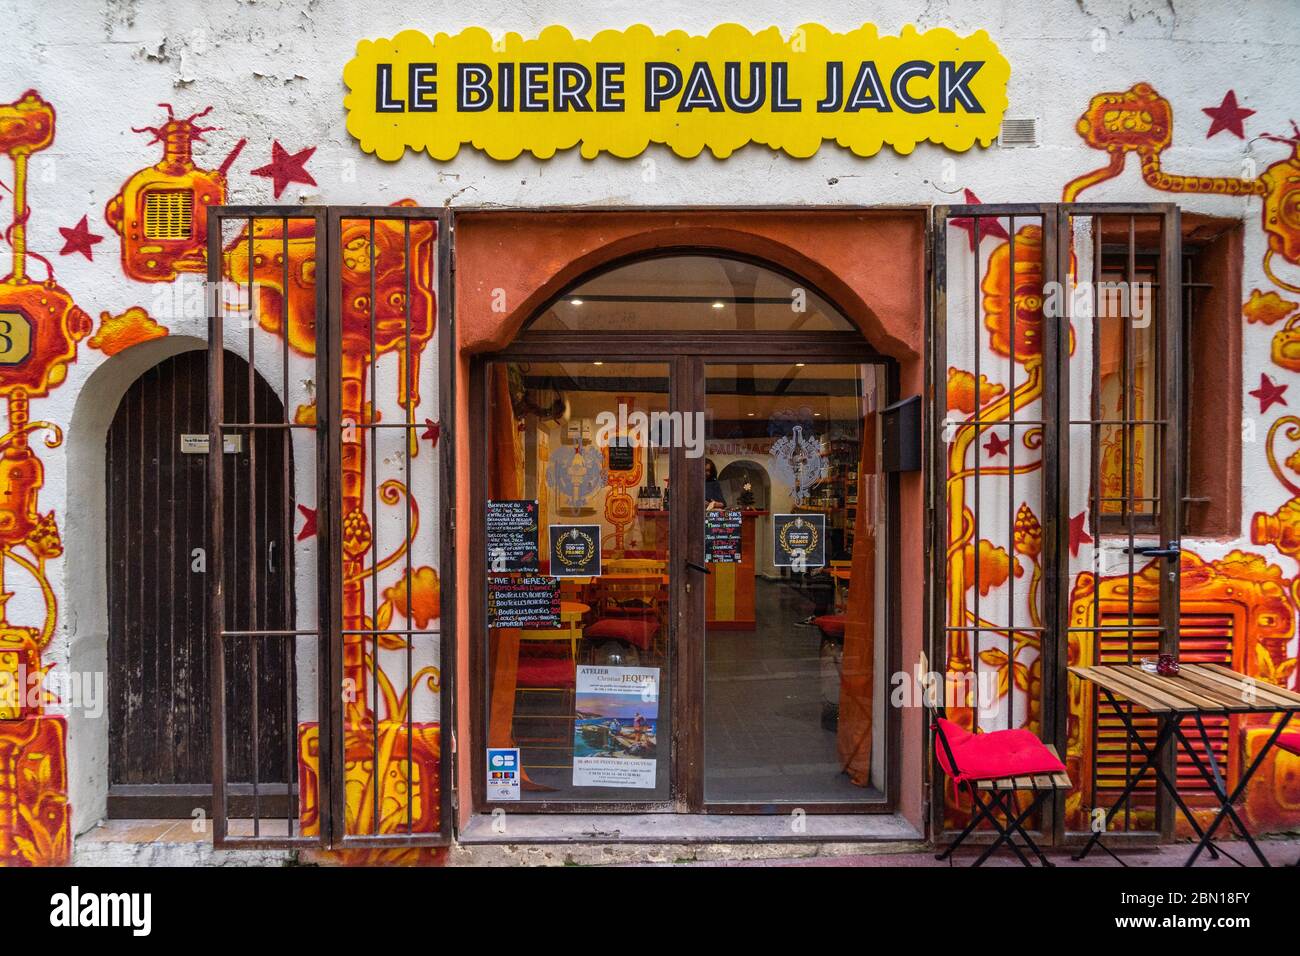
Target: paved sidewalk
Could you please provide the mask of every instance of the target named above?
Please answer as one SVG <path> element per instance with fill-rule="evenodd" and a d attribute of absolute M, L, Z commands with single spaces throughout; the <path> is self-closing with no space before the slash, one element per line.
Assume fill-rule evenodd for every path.
<path fill-rule="evenodd" d="M 970 866 L 982 851 L 982 847 L 960 851 L 953 862 L 934 860 L 934 852 L 872 853 L 746 860 L 692 862 L 680 864 L 691 866 L 728 866 L 879 867 L 929 867 Z M 1192 851 L 1192 843 L 1181 843 L 1154 848 L 1116 851 L 1129 867 L 1182 867 Z M 1261 850 L 1275 867 L 1291 866 L 1300 860 L 1300 838 L 1258 840 Z M 1046 851 L 1050 861 L 1062 867 L 1110 867 L 1119 869 L 1120 865 L 1103 850 L 1094 847 L 1086 860 L 1077 863 L 1070 858 L 1077 849 Z M 1230 841 L 1219 845 L 1248 865 L 1258 866 L 1258 862 L 1243 841 Z M 1001 847 L 983 866 L 1022 867 L 1018 857 Z M 1237 867 L 1226 855 L 1215 861 L 1203 852 L 1195 867 Z"/>

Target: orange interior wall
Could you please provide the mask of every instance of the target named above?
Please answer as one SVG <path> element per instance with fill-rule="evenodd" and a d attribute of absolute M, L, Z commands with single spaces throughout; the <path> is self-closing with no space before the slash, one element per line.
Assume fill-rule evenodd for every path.
<path fill-rule="evenodd" d="M 471 816 L 472 748 L 484 745 L 468 738 L 471 721 L 469 612 L 471 527 L 470 487 L 484 477 L 472 473 L 468 436 L 483 423 L 471 421 L 469 383 L 471 357 L 506 346 L 538 308 L 581 276 L 615 259 L 665 248 L 721 249 L 763 259 L 801 276 L 843 310 L 876 349 L 899 361 L 901 397 L 923 391 L 926 217 L 923 209 L 778 211 L 682 210 L 460 212 L 455 219 L 454 311 L 457 369 L 455 433 L 457 437 L 457 581 L 462 600 L 457 602 L 457 765 L 461 826 Z M 909 671 L 923 648 L 924 482 L 919 472 L 901 476 L 899 568 L 902 647 L 899 666 Z M 903 711 L 898 808 L 918 829 L 922 828 L 923 721 L 918 711 Z"/>

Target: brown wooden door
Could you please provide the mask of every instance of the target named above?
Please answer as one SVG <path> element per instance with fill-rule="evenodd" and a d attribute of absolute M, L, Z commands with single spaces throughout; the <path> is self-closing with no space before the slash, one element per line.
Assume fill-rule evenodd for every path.
<path fill-rule="evenodd" d="M 206 455 L 201 447 L 186 453 L 181 436 L 206 436 L 207 359 L 204 351 L 190 351 L 164 361 L 142 375 L 122 399 L 108 434 L 106 466 L 109 633 L 108 640 L 110 817 L 189 817 L 197 807 L 210 812 L 212 768 L 209 641 L 206 632 L 207 575 L 217 569 L 206 568 Z M 257 469 L 250 468 L 249 436 L 244 434 L 238 451 L 224 455 L 228 501 L 255 499 L 259 561 L 256 602 L 249 600 L 247 568 L 226 567 L 226 615 L 231 628 L 272 630 L 292 628 L 292 590 L 285 587 L 286 557 L 292 550 L 285 536 L 285 483 L 290 475 L 278 437 L 255 433 Z M 278 638 L 260 638 L 257 697 L 262 719 L 256 723 L 259 795 L 264 807 L 282 803 L 295 768 L 293 742 L 285 739 L 285 706 L 293 697 L 293 652 Z M 226 711 L 230 737 L 252 743 L 250 654 L 229 660 Z M 227 421 L 249 421 L 248 365 L 228 352 L 224 368 Z M 227 561 L 249 555 L 249 521 L 234 521 L 234 507 L 226 509 Z M 257 420 L 280 420 L 283 407 L 272 389 L 258 376 L 254 387 Z M 252 746 L 238 747 L 227 770 L 232 784 L 252 778 Z"/>

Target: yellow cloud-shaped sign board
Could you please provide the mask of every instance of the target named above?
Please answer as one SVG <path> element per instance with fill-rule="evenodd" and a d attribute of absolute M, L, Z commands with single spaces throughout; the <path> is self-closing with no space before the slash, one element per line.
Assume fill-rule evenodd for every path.
<path fill-rule="evenodd" d="M 702 37 L 675 30 L 661 36 L 641 25 L 578 40 L 562 26 L 547 27 L 533 40 L 512 32 L 497 40 L 480 27 L 433 37 L 409 29 L 390 39 L 360 41 L 356 55 L 345 67 L 347 129 L 365 151 L 392 162 L 410 148 L 449 161 L 466 143 L 500 161 L 528 152 L 541 159 L 578 145 L 585 159 L 606 152 L 623 158 L 637 156 L 652 143 L 665 144 L 681 157 L 694 157 L 707 147 L 718 159 L 753 141 L 798 157 L 809 157 L 828 139 L 861 156 L 872 156 L 886 144 L 905 155 L 925 140 L 959 152 L 994 141 L 1005 109 L 1010 65 L 984 31 L 963 37 L 941 27 L 921 33 L 909 25 L 897 36 L 881 36 L 872 24 L 842 34 L 807 24 L 786 37 L 775 27 L 753 33 L 737 24 L 723 24 Z"/>

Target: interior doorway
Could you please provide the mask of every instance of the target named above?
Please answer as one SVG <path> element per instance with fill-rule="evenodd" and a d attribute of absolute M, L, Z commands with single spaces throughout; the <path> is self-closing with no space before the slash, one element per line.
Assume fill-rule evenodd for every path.
<path fill-rule="evenodd" d="M 476 619 L 482 650 L 476 684 L 488 748 L 520 748 L 521 800 L 532 810 L 780 813 L 888 810 L 889 722 L 883 681 L 893 619 L 885 596 L 893 546 L 888 521 L 891 484 L 880 472 L 876 416 L 891 398 L 893 367 L 831 302 L 800 280 L 762 263 L 694 250 L 627 261 L 580 281 L 542 309 L 511 346 L 479 364 L 475 386 L 488 423 L 478 458 L 485 476 L 474 510 L 482 600 Z M 493 552 L 510 514 L 535 517 L 536 554 Z M 575 574 L 566 568 L 569 546 L 590 537 L 599 555 Z M 475 806 L 485 810 L 498 804 L 481 784 Z"/>
<path fill-rule="evenodd" d="M 106 482 L 108 568 L 109 816 L 117 818 L 189 818 L 195 809 L 211 812 L 211 676 L 207 630 L 208 574 L 217 571 L 206 567 L 207 354 L 199 349 L 168 358 L 143 374 L 122 398 L 107 435 Z M 250 615 L 257 614 L 264 630 L 288 628 L 293 619 L 292 594 L 285 586 L 284 482 L 291 481 L 291 464 L 284 461 L 280 443 L 255 432 L 226 438 L 225 479 L 233 494 L 259 503 L 254 522 L 230 520 L 229 539 L 246 543 L 251 535 L 261 542 L 256 596 L 239 587 L 249 576 L 227 572 L 226 612 L 237 628 L 253 628 Z M 273 638 L 259 638 L 264 644 L 258 681 L 262 720 L 255 722 L 249 704 L 228 693 L 229 734 L 251 741 L 256 726 L 264 805 L 284 807 L 293 771 L 292 744 L 283 737 L 285 701 L 292 699 L 293 667 Z M 225 354 L 226 402 L 243 404 L 227 416 L 230 421 L 248 421 L 248 364 L 236 354 Z M 254 375 L 258 421 L 282 415 L 281 403 L 268 383 Z M 235 763 L 229 770 L 231 780 L 249 779 L 249 768 Z M 251 444 L 256 442 L 257 474 L 250 467 Z M 248 550 L 230 547 L 225 553 L 231 561 Z"/>

